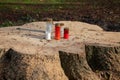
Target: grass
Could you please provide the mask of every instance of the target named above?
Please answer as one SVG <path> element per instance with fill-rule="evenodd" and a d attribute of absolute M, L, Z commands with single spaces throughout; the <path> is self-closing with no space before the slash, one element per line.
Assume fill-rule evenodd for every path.
<path fill-rule="evenodd" d="M 0 2 L 5 3 L 61 3 L 70 2 L 75 3 L 73 2 L 77 3 L 75 2 L 83 3 L 87 3 L 85 2 L 92 3 L 120 3 L 120 0 L 103 0 L 105 1 L 99 0 L 0 0 Z"/>
<path fill-rule="evenodd" d="M 66 1 L 64 0 L 0 0 L 0 2 L 5 3 L 30 3 L 34 4 L 43 3 L 61 3 Z"/>

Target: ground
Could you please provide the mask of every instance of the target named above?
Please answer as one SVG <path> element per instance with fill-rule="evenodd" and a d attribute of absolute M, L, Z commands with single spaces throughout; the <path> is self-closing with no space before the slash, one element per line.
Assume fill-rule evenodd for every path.
<path fill-rule="evenodd" d="M 53 20 L 61 21 L 65 20 L 63 21 L 79 21 L 86 22 L 92 24 L 96 24 L 102 27 L 104 30 L 109 31 L 116 31 L 114 32 L 120 31 L 120 4 L 118 0 L 111 0 L 113 1 L 105 0 L 104 2 L 100 0 L 96 1 L 89 1 L 87 0 L 87 2 L 85 1 L 86 2 L 68 3 L 42 3 L 38 4 L 30 3 L 0 3 L 0 27 L 10 26 L 17 25 L 22 25 L 28 22 L 43 21 L 44 21 L 44 18 L 49 17 L 53 18 Z"/>

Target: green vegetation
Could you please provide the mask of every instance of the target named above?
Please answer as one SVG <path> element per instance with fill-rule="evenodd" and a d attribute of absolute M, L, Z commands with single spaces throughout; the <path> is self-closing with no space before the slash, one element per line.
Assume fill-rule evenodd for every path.
<path fill-rule="evenodd" d="M 13 22 L 12 22 L 8 20 L 9 21 L 5 21 L 5 22 L 0 25 L 2 26 L 12 26 L 13 24 Z"/>
<path fill-rule="evenodd" d="M 64 0 L 0 0 L 0 2 L 9 3 L 40 3 L 44 2 L 51 3 L 57 3 L 64 2 Z"/>
<path fill-rule="evenodd" d="M 110 3 L 108 2 L 115 3 L 120 3 L 120 0 L 103 0 L 105 1 L 99 0 L 0 0 L 0 2 L 9 3 L 43 3 L 41 2 L 50 3 L 60 3 L 69 2 L 73 2 L 71 3 L 77 2 L 82 3 L 80 2 L 84 3 L 82 2 L 95 3 L 101 3 L 102 1 L 102 3 L 106 2 Z"/>

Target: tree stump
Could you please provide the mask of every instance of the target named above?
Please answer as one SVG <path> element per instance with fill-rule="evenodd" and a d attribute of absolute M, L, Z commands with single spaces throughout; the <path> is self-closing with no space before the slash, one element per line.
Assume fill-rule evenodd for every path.
<path fill-rule="evenodd" d="M 22 53 L 16 51 L 12 49 L 9 49 L 9 50 L 5 52 L 4 50 L 0 49 L 0 55 L 1 53 L 0 62 L 0 80 L 68 80 L 63 71 L 61 67 L 59 59 L 59 55 L 55 54 L 57 55 L 46 55 L 30 54 L 32 55 L 28 54 Z"/>
<path fill-rule="evenodd" d="M 60 57 L 61 65 L 64 70 L 64 71 L 66 75 L 69 79 L 70 80 L 100 80 L 98 76 L 93 72 L 87 63 L 85 56 L 82 56 L 76 53 L 72 53 L 61 51 L 59 53 Z"/>
<path fill-rule="evenodd" d="M 89 44 L 91 45 L 87 45 L 85 46 L 86 56 L 87 61 L 92 70 L 98 74 L 100 74 L 98 75 L 102 78 L 100 79 L 107 80 L 120 80 L 120 46 L 110 45 L 112 46 L 108 45 L 103 45 Z"/>

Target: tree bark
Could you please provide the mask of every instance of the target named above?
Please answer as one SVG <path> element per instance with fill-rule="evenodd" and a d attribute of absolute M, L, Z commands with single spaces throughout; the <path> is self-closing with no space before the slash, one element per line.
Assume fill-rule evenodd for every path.
<path fill-rule="evenodd" d="M 89 65 L 93 71 L 98 73 L 102 78 L 102 79 L 107 80 L 120 80 L 120 47 L 118 46 L 114 46 L 102 45 L 104 46 L 96 45 L 86 45 L 85 48 L 86 54 L 86 58 Z"/>
<path fill-rule="evenodd" d="M 9 49 L 6 53 L 5 51 L 2 55 L 3 50 L 1 48 L 0 50 L 0 55 L 1 53 L 0 62 L 0 80 L 68 80 L 64 73 L 64 72 L 61 67 L 59 59 L 59 55 L 55 54 L 57 55 L 48 55 L 32 54 L 31 55 L 29 54 L 21 53 L 16 51 L 12 49 Z"/>
<path fill-rule="evenodd" d="M 98 76 L 96 75 L 95 74 L 91 69 L 87 63 L 85 56 L 81 56 L 78 54 L 74 53 L 70 53 L 62 51 L 59 52 L 60 58 L 60 59 L 62 67 L 63 68 L 66 75 L 69 79 L 70 80 L 100 80 Z"/>

